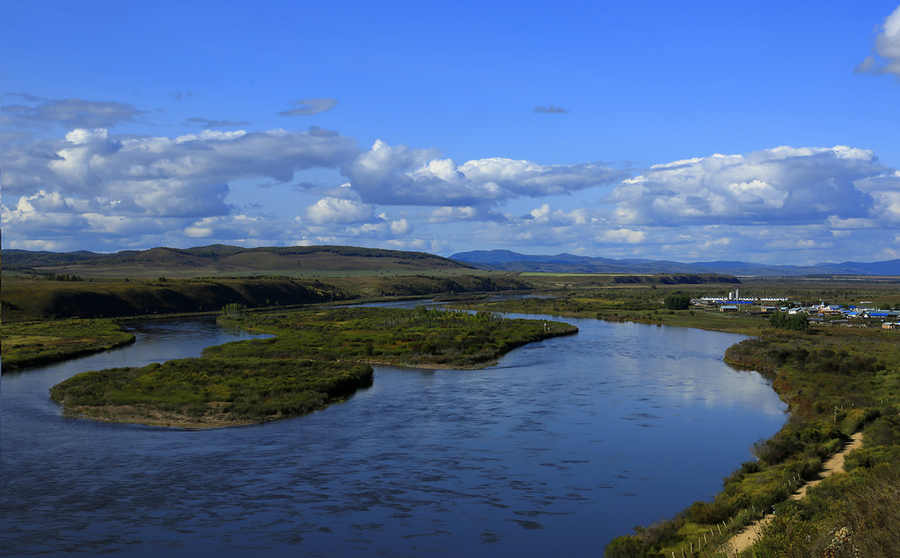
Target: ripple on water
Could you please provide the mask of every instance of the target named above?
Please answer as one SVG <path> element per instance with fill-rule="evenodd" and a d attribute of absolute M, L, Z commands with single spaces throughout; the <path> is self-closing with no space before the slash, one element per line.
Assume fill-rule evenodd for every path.
<path fill-rule="evenodd" d="M 720 354 L 738 338 L 706 335 L 574 319 L 579 335 L 544 341 L 510 353 L 498 367 L 471 371 L 415 371 L 378 367 L 374 386 L 345 402 L 304 418 L 245 428 L 193 431 L 89 423 L 60 418 L 56 405 L 47 402 L 47 387 L 95 362 L 105 367 L 136 364 L 198 354 L 202 346 L 236 338 L 208 324 L 146 326 L 134 346 L 62 368 L 35 369 L 16 377 L 2 376 L 2 531 L 5 546 L 12 555 L 127 552 L 129 556 L 261 555 L 355 556 L 424 554 L 545 556 L 564 551 L 568 555 L 594 555 L 613 537 L 666 516 L 720 488 L 720 479 L 748 457 L 748 445 L 781 427 L 783 405 L 763 380 L 725 368 Z M 680 449 L 697 439 L 717 439 L 716 451 L 699 460 Z M 673 359 L 656 357 L 665 350 L 683 356 Z"/>

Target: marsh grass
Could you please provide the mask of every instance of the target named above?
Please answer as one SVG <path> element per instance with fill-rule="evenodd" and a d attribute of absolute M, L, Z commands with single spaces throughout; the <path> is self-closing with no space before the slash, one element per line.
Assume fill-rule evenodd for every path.
<path fill-rule="evenodd" d="M 256 314 L 224 311 L 222 319 L 234 325 L 274 334 L 272 338 L 233 342 L 205 349 L 201 358 L 175 360 L 134 369 L 122 368 L 82 373 L 51 388 L 51 399 L 63 404 L 66 415 L 108 420 L 184 426 L 216 426 L 274 420 L 304 415 L 341 399 L 372 383 L 372 362 L 412 366 L 470 367 L 486 364 L 518 346 L 544 338 L 575 333 L 577 329 L 566 324 L 549 321 L 506 319 L 491 313 L 474 314 L 425 309 L 401 310 L 353 307 Z"/>
<path fill-rule="evenodd" d="M 2 342 L 2 363 L 4 371 L 16 370 L 24 367 L 55 362 L 120 346 L 134 342 L 136 336 L 123 330 L 121 326 L 110 320 L 102 319 L 90 320 L 70 319 L 38 322 L 3 323 L 0 335 Z"/>

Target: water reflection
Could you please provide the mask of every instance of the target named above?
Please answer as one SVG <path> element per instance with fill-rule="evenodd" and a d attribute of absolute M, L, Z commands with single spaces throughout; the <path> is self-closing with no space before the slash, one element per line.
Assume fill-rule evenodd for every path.
<path fill-rule="evenodd" d="M 581 329 L 577 336 L 552 339 L 517 349 L 491 368 L 471 371 L 415 370 L 377 366 L 374 385 L 345 402 L 306 417 L 256 426 L 206 431 L 174 430 L 63 419 L 46 389 L 81 369 L 138 364 L 197 354 L 202 347 L 247 335 L 220 331 L 212 324 L 149 324 L 140 327 L 137 345 L 74 362 L 2 377 L 2 534 L 5 551 L 16 555 L 121 552 L 136 556 L 218 554 L 229 556 L 344 556 L 445 554 L 479 556 L 599 555 L 610 538 L 670 514 L 720 489 L 722 477 L 748 457 L 749 444 L 781 427 L 784 407 L 767 383 L 756 374 L 732 371 L 720 361 L 725 349 L 741 337 L 693 330 L 567 319 Z"/>

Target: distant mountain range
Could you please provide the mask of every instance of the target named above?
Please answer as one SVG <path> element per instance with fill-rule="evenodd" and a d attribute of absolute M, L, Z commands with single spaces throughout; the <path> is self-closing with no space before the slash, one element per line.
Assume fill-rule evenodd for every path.
<path fill-rule="evenodd" d="M 108 276 L 155 277 L 159 275 L 192 276 L 244 273 L 277 273 L 299 270 L 357 270 L 402 269 L 421 272 L 428 269 L 472 266 L 514 272 L 651 274 L 718 274 L 751 277 L 859 275 L 870 276 L 900 276 L 900 260 L 868 263 L 851 262 L 819 264 L 808 266 L 757 264 L 738 261 L 720 261 L 685 263 L 672 261 L 641 259 L 615 259 L 567 254 L 549 255 L 526 255 L 506 250 L 474 251 L 457 253 L 448 258 L 425 253 L 343 246 L 279 247 L 242 248 L 234 246 L 213 245 L 186 249 L 158 248 L 142 251 L 124 250 L 114 254 L 106 254 L 83 251 L 61 253 L 10 249 L 2 251 L 2 265 L 4 270 L 94 276 Z"/>
<path fill-rule="evenodd" d="M 761 264 L 736 261 L 720 261 L 685 263 L 672 261 L 640 259 L 623 259 L 619 260 L 599 257 L 578 256 L 569 254 L 547 255 L 527 255 L 505 250 L 479 250 L 452 254 L 451 259 L 486 268 L 517 272 L 598 273 L 648 274 L 663 273 L 714 273 L 741 276 L 782 276 L 843 275 L 892 276 L 900 275 L 900 259 L 881 262 L 863 263 L 850 261 L 841 263 L 824 263 L 806 266 Z"/>

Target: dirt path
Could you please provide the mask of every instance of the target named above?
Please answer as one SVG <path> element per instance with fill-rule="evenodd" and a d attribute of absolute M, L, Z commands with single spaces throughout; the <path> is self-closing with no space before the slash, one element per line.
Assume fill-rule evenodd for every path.
<path fill-rule="evenodd" d="M 821 481 L 834 473 L 843 472 L 843 468 L 845 457 L 849 452 L 862 446 L 862 432 L 857 432 L 852 436 L 850 441 L 841 452 L 837 453 L 826 461 L 818 476 L 801 487 L 791 495 L 791 500 L 798 500 L 804 497 L 809 487 L 817 485 Z M 770 520 L 770 516 L 752 523 L 726 543 L 727 556 L 735 556 L 750 547 L 759 537 L 762 530 Z"/>

